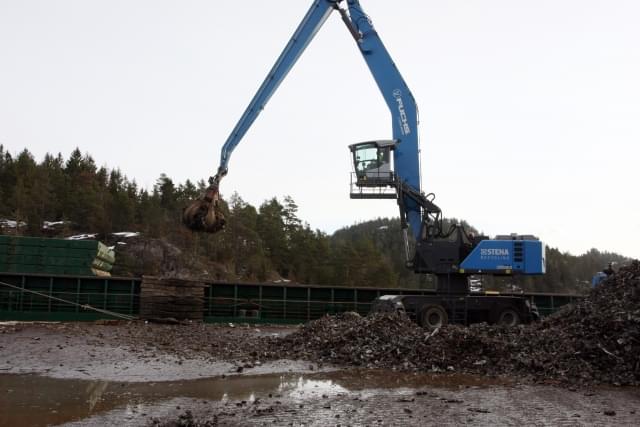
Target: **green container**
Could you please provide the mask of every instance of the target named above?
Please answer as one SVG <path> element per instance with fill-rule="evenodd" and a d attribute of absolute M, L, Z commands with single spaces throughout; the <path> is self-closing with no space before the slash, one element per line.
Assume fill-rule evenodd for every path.
<path fill-rule="evenodd" d="M 46 239 L 43 243 L 43 246 L 47 248 L 69 248 L 68 241 L 69 240 L 61 239 L 48 238 L 50 239 Z"/>
<path fill-rule="evenodd" d="M 97 254 L 95 251 L 84 249 L 55 248 L 43 248 L 42 254 L 47 257 L 61 257 L 80 258 L 88 260 L 91 260 L 95 258 Z"/>
<path fill-rule="evenodd" d="M 39 247 L 44 245 L 44 240 L 46 239 L 34 237 L 10 236 L 5 236 L 9 238 L 5 240 L 9 242 L 7 244 L 11 246 L 34 246 Z"/>
<path fill-rule="evenodd" d="M 39 255 L 41 252 L 41 247 L 37 246 L 26 245 L 22 246 L 16 246 L 10 247 L 8 254 L 9 253 L 19 255 Z"/>
<path fill-rule="evenodd" d="M 95 276 L 95 274 L 90 267 L 62 267 L 63 271 L 65 271 L 61 274 L 73 275 L 84 276 Z"/>
<path fill-rule="evenodd" d="M 84 258 L 59 257 L 52 257 L 46 256 L 42 258 L 42 265 L 51 266 L 77 266 L 81 267 L 90 265 L 92 261 L 88 259 Z"/>
<path fill-rule="evenodd" d="M 46 268 L 45 266 L 46 272 L 46 273 L 55 274 L 65 274 L 65 267 L 63 266 L 47 266 Z"/>
<path fill-rule="evenodd" d="M 41 273 L 45 272 L 44 270 L 44 266 L 37 265 L 19 264 L 11 264 L 7 266 L 5 271 L 13 273 Z"/>
<path fill-rule="evenodd" d="M 0 272 L 65 274 L 74 275 L 95 275 L 94 269 L 109 273 L 113 267 L 115 260 L 115 252 L 102 243 L 95 240 L 73 240 L 11 236 L 0 236 Z"/>
<path fill-rule="evenodd" d="M 98 250 L 99 246 L 101 245 L 105 247 L 106 249 L 106 246 L 100 242 L 99 242 L 95 240 L 72 240 L 67 242 L 69 242 L 69 248 L 76 249 L 85 249 Z"/>
<path fill-rule="evenodd" d="M 9 254 L 11 255 L 4 254 L 0 254 L 0 262 L 3 262 L 7 264 L 42 264 L 42 257 L 38 255 L 19 255 Z"/>

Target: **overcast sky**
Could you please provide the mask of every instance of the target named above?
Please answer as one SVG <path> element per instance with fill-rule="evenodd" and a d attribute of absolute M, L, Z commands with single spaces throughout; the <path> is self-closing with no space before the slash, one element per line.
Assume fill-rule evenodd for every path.
<path fill-rule="evenodd" d="M 361 0 L 420 106 L 423 191 L 437 193 L 436 201 L 446 215 L 465 219 L 489 235 L 510 233 L 535 234 L 550 245 L 577 255 L 593 247 L 640 258 L 640 163 L 640 3 L 636 0 L 479 0 L 458 1 L 412 0 Z M 163 172 L 178 182 L 209 177 L 217 168 L 221 146 L 310 5 L 312 0 L 178 1 L 0 0 L 0 143 L 14 153 L 26 147 L 40 160 L 46 152 L 68 154 L 76 147 L 91 154 L 101 166 L 116 167 L 149 189 Z M 329 232 L 352 223 L 382 216 L 398 216 L 396 204 L 390 200 L 349 200 L 350 144 L 369 139 L 391 139 L 391 118 L 364 62 L 337 13 L 328 20 L 232 156 L 221 190 L 226 197 L 237 191 L 248 202 L 258 206 L 266 197 L 290 195 L 300 204 L 299 215 L 313 227 Z"/>

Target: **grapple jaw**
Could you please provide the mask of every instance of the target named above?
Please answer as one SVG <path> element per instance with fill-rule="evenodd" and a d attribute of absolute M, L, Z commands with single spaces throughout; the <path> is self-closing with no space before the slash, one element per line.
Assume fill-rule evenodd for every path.
<path fill-rule="evenodd" d="M 218 232 L 224 228 L 226 221 L 220 207 L 220 197 L 217 182 L 207 189 L 204 195 L 183 209 L 182 220 L 183 224 L 192 231 L 212 233 Z"/>

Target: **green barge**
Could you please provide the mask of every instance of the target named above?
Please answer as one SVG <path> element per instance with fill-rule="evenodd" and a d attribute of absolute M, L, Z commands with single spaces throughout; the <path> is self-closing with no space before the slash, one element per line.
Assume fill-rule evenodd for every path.
<path fill-rule="evenodd" d="M 204 281 L 204 321 L 209 322 L 231 322 L 296 324 L 319 318 L 324 315 L 352 311 L 365 315 L 369 312 L 373 301 L 380 296 L 388 294 L 401 295 L 429 295 L 434 291 L 417 289 L 350 287 L 307 285 L 284 283 L 236 283 Z M 140 308 L 142 278 L 84 276 L 86 275 L 32 274 L 1 272 L 0 277 L 0 320 L 33 321 L 91 321 L 118 317 L 109 313 L 135 317 L 140 314 Z M 575 301 L 582 296 L 571 294 L 528 293 L 515 295 L 525 297 L 536 304 L 541 315 L 545 316 L 554 312 L 564 305 Z M 90 310 L 89 306 L 102 311 Z"/>

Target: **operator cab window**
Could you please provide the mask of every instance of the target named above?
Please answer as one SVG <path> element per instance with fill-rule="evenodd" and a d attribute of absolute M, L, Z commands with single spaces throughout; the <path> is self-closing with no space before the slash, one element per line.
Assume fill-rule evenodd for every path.
<path fill-rule="evenodd" d="M 391 152 L 395 147 L 395 141 L 389 140 L 381 140 L 379 141 L 369 141 L 351 145 L 350 148 L 352 152 L 356 181 L 356 186 L 379 187 L 386 187 L 394 184 L 394 174 L 392 170 L 392 159 Z"/>
<path fill-rule="evenodd" d="M 361 147 L 358 147 L 355 152 L 355 168 L 357 172 L 364 172 L 368 170 L 379 168 L 378 147 L 374 144 L 368 144 Z"/>

